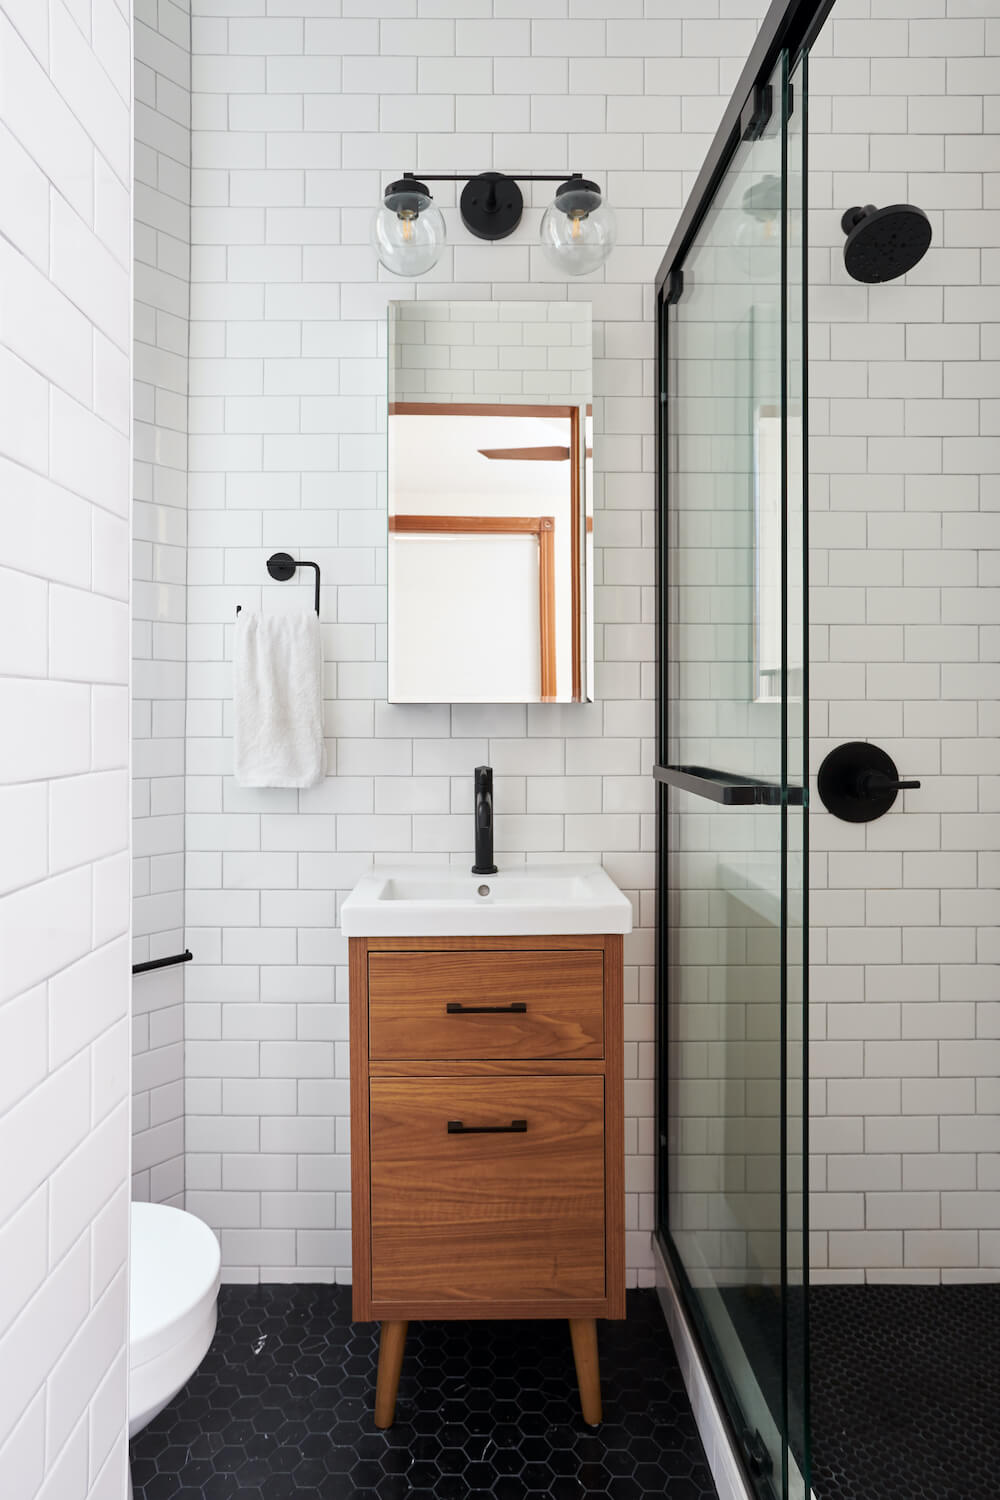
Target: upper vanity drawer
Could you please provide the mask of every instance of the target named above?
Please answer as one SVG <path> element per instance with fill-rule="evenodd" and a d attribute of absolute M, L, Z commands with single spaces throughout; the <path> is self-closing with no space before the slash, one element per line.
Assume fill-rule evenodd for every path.
<path fill-rule="evenodd" d="M 369 955 L 370 1056 L 372 1060 L 526 1059 L 553 1058 L 600 1059 L 603 1055 L 603 952 L 592 950 L 374 953 Z"/>

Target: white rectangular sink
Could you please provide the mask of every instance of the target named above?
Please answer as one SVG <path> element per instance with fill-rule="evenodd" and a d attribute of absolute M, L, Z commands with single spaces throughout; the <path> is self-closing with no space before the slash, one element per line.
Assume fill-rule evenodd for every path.
<path fill-rule="evenodd" d="M 488 876 L 472 875 L 455 866 L 378 866 L 362 878 L 341 907 L 341 927 L 345 936 L 421 937 L 598 934 L 627 934 L 632 928 L 631 904 L 599 865 L 519 866 Z"/>

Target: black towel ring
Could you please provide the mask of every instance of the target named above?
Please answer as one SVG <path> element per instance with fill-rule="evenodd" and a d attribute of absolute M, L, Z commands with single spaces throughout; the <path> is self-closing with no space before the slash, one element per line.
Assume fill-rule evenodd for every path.
<path fill-rule="evenodd" d="M 295 561 L 289 553 L 279 552 L 272 555 L 267 561 L 266 565 L 270 576 L 278 581 L 287 581 L 292 578 L 299 567 L 308 567 L 315 570 L 315 593 L 314 606 L 318 617 L 320 613 L 320 592 L 321 582 L 320 567 L 316 562 L 305 560 Z M 241 612 L 242 606 L 237 606 L 237 616 Z"/>

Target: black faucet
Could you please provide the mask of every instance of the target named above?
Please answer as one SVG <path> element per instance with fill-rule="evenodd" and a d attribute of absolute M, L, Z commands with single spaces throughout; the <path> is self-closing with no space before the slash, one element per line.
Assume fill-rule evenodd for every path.
<path fill-rule="evenodd" d="M 475 768 L 474 776 L 475 798 L 475 862 L 472 868 L 472 873 L 479 875 L 498 873 L 493 857 L 493 771 L 488 765 Z"/>

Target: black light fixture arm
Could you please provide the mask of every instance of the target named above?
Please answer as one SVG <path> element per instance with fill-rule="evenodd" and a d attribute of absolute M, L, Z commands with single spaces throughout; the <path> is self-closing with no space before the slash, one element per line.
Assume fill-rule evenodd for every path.
<path fill-rule="evenodd" d="M 523 182 L 527 181 L 552 182 L 583 181 L 583 174 L 578 172 L 563 172 L 556 174 L 502 173 L 489 173 L 471 174 L 467 173 L 445 174 L 430 174 L 406 171 L 402 175 L 402 181 L 438 182 L 443 181 L 470 182 L 477 178 L 490 176 L 495 178 Z"/>
<path fill-rule="evenodd" d="M 550 174 L 511 173 L 488 170 L 478 173 L 441 173 L 429 174 L 409 170 L 385 189 L 384 202 L 404 218 L 413 218 L 430 199 L 429 184 L 437 182 L 457 182 L 465 184 L 458 201 L 464 226 L 478 238 L 489 241 L 503 240 L 517 229 L 523 215 L 524 199 L 519 183 L 528 182 L 558 183 L 554 200 L 568 213 L 585 216 L 590 207 L 596 207 L 602 202 L 602 192 L 598 185 L 578 172 L 565 172 Z"/>

